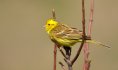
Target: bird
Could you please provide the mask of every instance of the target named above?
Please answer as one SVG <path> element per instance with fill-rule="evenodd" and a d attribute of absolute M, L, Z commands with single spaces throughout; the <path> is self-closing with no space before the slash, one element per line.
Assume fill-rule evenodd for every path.
<path fill-rule="evenodd" d="M 82 35 L 83 37 L 83 32 L 80 30 L 76 28 L 70 27 L 65 24 L 63 24 L 59 22 L 55 19 L 50 18 L 50 19 L 47 20 L 45 26 L 44 26 L 46 31 L 48 34 L 52 42 L 53 42 L 57 45 L 58 45 L 59 48 L 62 47 L 65 49 L 66 53 L 66 55 L 71 55 L 71 46 L 72 46 L 79 42 L 82 42 L 82 37 L 83 39 Z M 105 45 L 100 42 L 94 41 L 96 40 L 91 40 L 91 38 L 86 36 L 85 35 L 86 39 L 86 42 L 91 43 L 98 44 L 109 48 L 110 47 Z"/>

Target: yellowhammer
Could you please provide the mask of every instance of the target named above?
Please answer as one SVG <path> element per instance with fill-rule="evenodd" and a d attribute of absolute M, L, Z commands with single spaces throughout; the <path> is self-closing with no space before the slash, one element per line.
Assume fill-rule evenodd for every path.
<path fill-rule="evenodd" d="M 62 24 L 58 22 L 54 19 L 48 19 L 45 26 L 46 31 L 48 34 L 51 40 L 59 46 L 57 47 L 59 47 L 63 46 L 66 51 L 66 54 L 71 54 L 71 46 L 72 46 L 78 42 L 82 42 L 82 33 L 83 35 L 82 31 L 78 30 L 77 28 L 73 28 L 68 26 L 64 24 Z M 105 47 L 109 47 L 99 42 L 94 41 L 92 40 L 88 37 L 89 38 L 85 41 L 88 42 L 93 43 L 105 46 Z"/>

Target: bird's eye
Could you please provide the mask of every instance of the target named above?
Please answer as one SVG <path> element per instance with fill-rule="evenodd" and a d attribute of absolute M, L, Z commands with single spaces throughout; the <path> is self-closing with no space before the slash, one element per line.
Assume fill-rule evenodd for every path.
<path fill-rule="evenodd" d="M 48 25 L 50 25 L 49 23 Z"/>

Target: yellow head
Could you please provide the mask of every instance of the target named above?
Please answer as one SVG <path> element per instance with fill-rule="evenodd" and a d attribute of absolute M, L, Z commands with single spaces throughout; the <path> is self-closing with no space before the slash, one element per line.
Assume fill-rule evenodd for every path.
<path fill-rule="evenodd" d="M 46 32 L 49 34 L 51 30 L 57 26 L 58 22 L 53 19 L 48 19 L 45 26 Z"/>

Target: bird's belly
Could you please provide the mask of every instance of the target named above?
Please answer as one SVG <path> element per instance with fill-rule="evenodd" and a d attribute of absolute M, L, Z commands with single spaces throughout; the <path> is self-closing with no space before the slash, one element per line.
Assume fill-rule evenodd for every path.
<path fill-rule="evenodd" d="M 68 47 L 72 46 L 78 42 L 77 40 L 73 40 L 65 39 L 56 38 L 55 40 L 57 41 L 55 42 L 62 46 L 70 46 Z"/>

